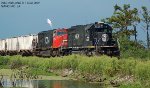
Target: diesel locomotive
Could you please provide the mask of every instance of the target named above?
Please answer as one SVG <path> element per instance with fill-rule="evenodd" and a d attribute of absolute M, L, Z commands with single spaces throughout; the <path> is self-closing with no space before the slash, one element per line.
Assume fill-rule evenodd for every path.
<path fill-rule="evenodd" d="M 40 32 L 36 35 L 26 36 L 21 37 L 9 38 L 10 41 L 7 39 L 0 40 L 0 54 L 3 55 L 9 55 L 9 54 L 13 55 L 20 54 L 25 56 L 29 55 L 44 56 L 54 56 L 52 57 L 59 56 L 68 55 L 73 53 L 77 53 L 84 54 L 88 56 L 91 56 L 95 54 L 97 55 L 101 55 L 104 54 L 110 56 L 119 56 L 120 54 L 120 52 L 118 42 L 117 40 L 113 38 L 112 33 L 112 27 L 107 24 L 103 23 L 95 22 L 95 23 L 83 25 L 79 25 L 73 26 L 69 28 L 56 29 L 52 30 L 44 31 Z"/>
<path fill-rule="evenodd" d="M 72 51 L 80 51 L 80 52 L 85 54 L 89 56 L 95 54 L 103 54 L 111 56 L 119 56 L 120 54 L 119 48 L 117 40 L 113 39 L 112 34 L 112 30 L 111 26 L 110 26 L 107 24 L 95 22 L 96 23 L 84 25 L 80 25 L 71 27 L 68 31 L 68 46 L 71 50 Z"/>

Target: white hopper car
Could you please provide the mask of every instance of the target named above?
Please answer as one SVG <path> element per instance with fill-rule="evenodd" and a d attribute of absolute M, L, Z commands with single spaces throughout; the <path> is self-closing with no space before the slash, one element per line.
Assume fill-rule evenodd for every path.
<path fill-rule="evenodd" d="M 5 48 L 6 44 L 4 39 L 2 40 L 0 40 L 0 55 L 5 55 L 6 47 Z"/>
<path fill-rule="evenodd" d="M 38 39 L 37 35 L 25 35 L 27 36 L 22 36 L 18 37 L 19 46 L 18 50 L 21 55 L 32 55 L 32 53 L 34 49 L 35 48 L 36 48 L 37 41 Z"/>
<path fill-rule="evenodd" d="M 32 55 L 32 53 L 37 43 L 38 38 L 37 35 L 25 35 L 27 36 L 22 36 L 10 38 L 8 38 L 4 40 L 0 40 L 0 55 L 18 55 L 16 54 L 27 55 L 25 56 L 29 55 Z"/>

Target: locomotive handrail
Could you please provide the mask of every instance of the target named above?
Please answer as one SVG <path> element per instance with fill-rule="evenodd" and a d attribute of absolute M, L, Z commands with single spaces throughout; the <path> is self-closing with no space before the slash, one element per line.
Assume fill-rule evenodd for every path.
<path fill-rule="evenodd" d="M 120 43 L 118 38 L 117 37 L 117 42 L 119 50 L 120 50 Z"/>

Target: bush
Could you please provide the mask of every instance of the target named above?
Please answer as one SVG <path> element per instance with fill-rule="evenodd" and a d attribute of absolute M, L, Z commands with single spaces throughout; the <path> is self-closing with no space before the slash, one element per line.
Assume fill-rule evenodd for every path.
<path fill-rule="evenodd" d="M 120 38 L 119 40 L 120 44 L 121 58 L 127 58 L 132 57 L 140 59 L 150 59 L 150 51 L 145 48 L 141 42 L 141 41 L 138 42 L 132 41 L 128 39 Z"/>
<path fill-rule="evenodd" d="M 0 55 L 0 65 L 7 65 L 9 60 L 9 58 L 5 57 L 1 57 Z"/>
<path fill-rule="evenodd" d="M 11 59 L 9 63 L 10 63 L 10 69 L 16 69 L 21 67 L 22 66 L 23 66 L 22 62 L 20 57 L 18 57 L 14 59 Z"/>

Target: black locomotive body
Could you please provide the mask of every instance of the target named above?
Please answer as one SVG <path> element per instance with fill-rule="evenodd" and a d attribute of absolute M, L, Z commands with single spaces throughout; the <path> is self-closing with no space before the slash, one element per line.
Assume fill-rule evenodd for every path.
<path fill-rule="evenodd" d="M 44 50 L 50 48 L 51 48 L 53 40 L 53 30 L 49 30 L 47 31 L 43 31 L 39 33 L 38 34 L 38 46 L 37 44 L 38 49 Z"/>
<path fill-rule="evenodd" d="M 117 41 L 112 38 L 112 29 L 108 24 L 100 23 L 97 22 L 93 24 L 81 25 L 71 27 L 68 31 L 68 47 L 73 51 L 81 51 L 81 53 L 84 53 L 88 55 L 97 54 L 105 54 L 111 56 L 119 56 L 120 54 L 120 53 Z"/>
<path fill-rule="evenodd" d="M 51 50 L 53 39 L 52 41 L 53 35 L 53 30 L 49 30 L 47 31 L 43 31 L 38 33 L 38 42 L 36 48 L 34 52 L 34 55 L 39 56 L 51 56 Z"/>

